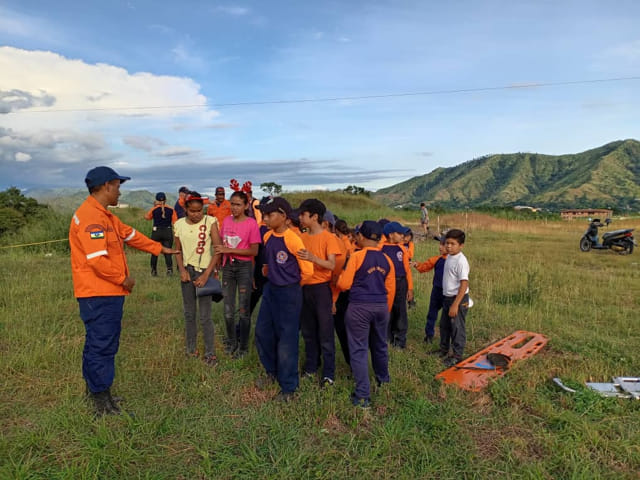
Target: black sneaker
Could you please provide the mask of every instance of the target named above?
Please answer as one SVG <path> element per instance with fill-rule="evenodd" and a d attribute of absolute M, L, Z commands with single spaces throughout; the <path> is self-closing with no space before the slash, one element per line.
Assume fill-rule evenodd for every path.
<path fill-rule="evenodd" d="M 255 382 L 255 386 L 260 390 L 264 390 L 270 387 L 276 383 L 276 377 L 270 374 L 264 373 L 257 378 Z"/>
<path fill-rule="evenodd" d="M 157 277 L 157 271 L 156 269 L 152 269 L 151 272 L 151 276 L 153 277 Z"/>
<path fill-rule="evenodd" d="M 232 358 L 235 359 L 241 359 L 248 355 L 248 350 L 239 348 L 240 349 L 236 349 L 232 354 Z"/>
<path fill-rule="evenodd" d="M 320 385 L 322 388 L 326 387 L 330 387 L 334 386 L 334 381 L 332 378 L 328 377 L 324 377 L 320 383 Z"/>
<path fill-rule="evenodd" d="M 370 400 L 366 398 L 360 398 L 356 397 L 355 393 L 352 393 L 350 397 L 353 406 L 358 407 L 362 409 L 368 409 L 371 407 Z"/>
<path fill-rule="evenodd" d="M 304 371 L 302 372 L 301 378 L 304 380 L 311 380 L 315 378 L 317 374 Z"/>
<path fill-rule="evenodd" d="M 106 415 L 118 415 L 121 413 L 119 408 L 114 406 L 111 401 L 110 392 L 107 390 L 102 392 L 96 393 L 91 393 L 91 397 L 93 401 L 94 405 L 94 411 L 96 416 L 99 417 Z"/>
<path fill-rule="evenodd" d="M 274 401 L 280 402 L 283 403 L 290 403 L 294 398 L 294 393 L 292 392 L 285 392 L 281 391 L 274 397 Z"/>
<path fill-rule="evenodd" d="M 168 276 L 172 276 L 173 274 L 173 270 L 171 269 L 167 269 L 166 274 Z"/>
<path fill-rule="evenodd" d="M 453 356 L 452 356 L 444 359 L 443 362 L 446 367 L 451 367 L 457 364 L 460 360 L 460 358 Z"/>
<path fill-rule="evenodd" d="M 424 337 L 424 342 L 428 344 L 432 344 L 434 340 L 434 337 L 432 336 L 428 336 L 428 335 Z"/>

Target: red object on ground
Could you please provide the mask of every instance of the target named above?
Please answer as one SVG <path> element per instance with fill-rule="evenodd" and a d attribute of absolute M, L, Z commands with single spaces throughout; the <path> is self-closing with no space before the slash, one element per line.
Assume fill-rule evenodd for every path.
<path fill-rule="evenodd" d="M 487 359 L 487 353 L 499 353 L 510 357 L 511 362 L 522 360 L 534 355 L 540 351 L 548 342 L 548 337 L 537 333 L 525 331 L 517 331 L 507 337 L 489 346 L 435 376 L 448 384 L 455 384 L 466 390 L 473 391 L 479 391 L 486 387 L 490 380 L 504 375 L 509 368 L 494 367 Z"/>

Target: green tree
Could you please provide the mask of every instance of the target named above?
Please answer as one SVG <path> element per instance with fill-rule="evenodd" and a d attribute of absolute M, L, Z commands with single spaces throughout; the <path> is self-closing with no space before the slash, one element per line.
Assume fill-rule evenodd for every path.
<path fill-rule="evenodd" d="M 282 192 L 282 185 L 280 185 L 274 182 L 266 182 L 260 184 L 260 188 L 266 193 L 269 195 L 274 196 L 279 196 Z"/>
<path fill-rule="evenodd" d="M 28 223 L 31 218 L 38 217 L 40 213 L 45 211 L 48 207 L 40 204 L 33 198 L 25 197 L 18 188 L 13 186 L 4 191 L 0 192 L 0 235 L 9 232 L 15 232 Z"/>
<path fill-rule="evenodd" d="M 364 187 L 362 187 L 354 185 L 349 185 L 342 191 L 345 193 L 353 195 L 361 195 L 370 196 L 371 192 L 366 190 Z"/>

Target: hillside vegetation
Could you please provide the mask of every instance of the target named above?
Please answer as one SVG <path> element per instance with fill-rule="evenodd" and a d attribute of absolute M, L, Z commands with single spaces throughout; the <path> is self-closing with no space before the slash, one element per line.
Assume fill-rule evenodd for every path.
<path fill-rule="evenodd" d="M 377 191 L 376 197 L 389 205 L 408 204 L 418 204 L 423 201 L 436 205 L 450 208 L 490 206 L 504 206 L 524 204 L 555 209 L 569 208 L 609 207 L 621 210 L 640 210 L 640 142 L 630 139 L 610 143 L 601 147 L 580 153 L 554 156 L 535 153 L 522 153 L 489 155 L 449 168 L 438 168 L 429 173 Z"/>

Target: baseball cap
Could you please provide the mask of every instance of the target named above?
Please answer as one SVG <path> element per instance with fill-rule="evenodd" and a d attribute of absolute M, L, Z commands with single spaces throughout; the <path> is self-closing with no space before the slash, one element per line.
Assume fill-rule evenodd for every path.
<path fill-rule="evenodd" d="M 181 186 L 178 191 L 179 193 L 183 193 L 188 194 L 190 191 L 188 187 L 184 186 Z"/>
<path fill-rule="evenodd" d="M 323 220 L 326 221 L 331 225 L 335 225 L 336 219 L 334 215 L 330 210 L 326 210 L 323 216 Z"/>
<path fill-rule="evenodd" d="M 383 230 L 381 226 L 376 221 L 366 220 L 359 226 L 358 233 L 362 234 L 365 238 L 376 241 L 380 240 L 382 236 Z"/>
<path fill-rule="evenodd" d="M 282 197 L 272 197 L 259 207 L 263 214 L 267 214 L 275 212 L 279 212 L 287 216 L 289 215 L 292 210 L 291 206 L 287 200 Z"/>
<path fill-rule="evenodd" d="M 225 190 L 224 187 L 216 187 L 215 192 L 216 195 L 220 193 L 223 194 L 225 194 Z"/>
<path fill-rule="evenodd" d="M 166 201 L 166 196 L 164 192 L 158 192 L 155 197 L 157 201 Z"/>
<path fill-rule="evenodd" d="M 92 169 L 88 172 L 85 178 L 85 183 L 89 189 L 99 186 L 116 179 L 120 180 L 121 183 L 131 179 L 131 177 L 121 176 L 109 167 L 104 166 L 100 166 Z"/>
<path fill-rule="evenodd" d="M 384 234 L 388 236 L 391 233 L 399 233 L 404 234 L 409 230 L 408 228 L 403 226 L 398 222 L 392 221 L 383 226 L 383 230 Z"/>

